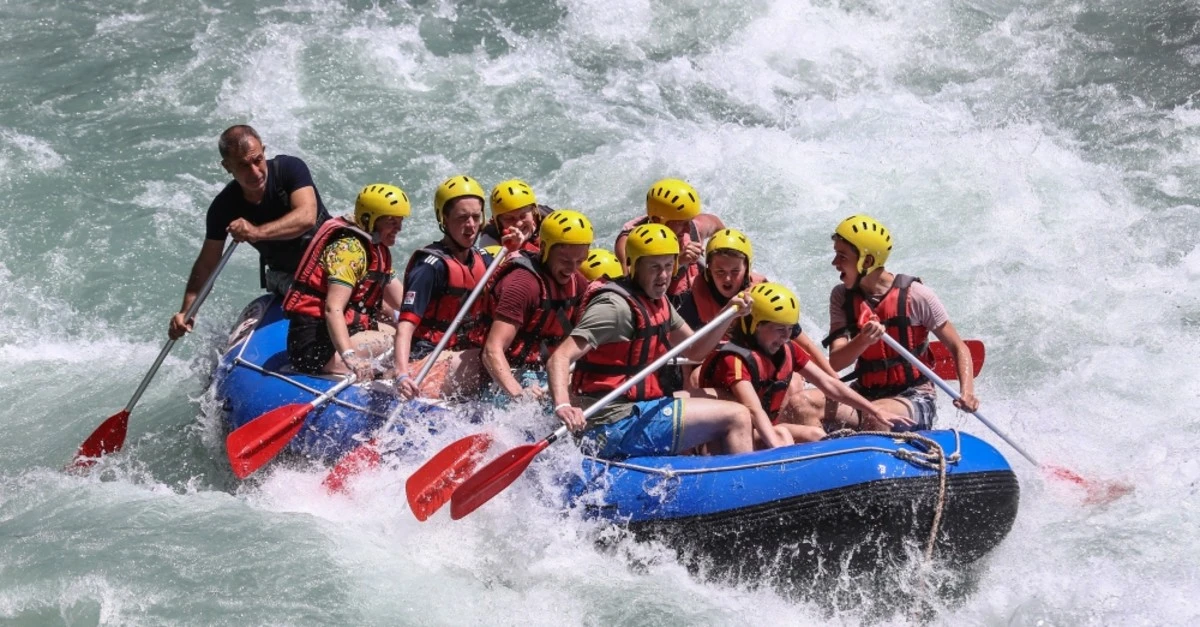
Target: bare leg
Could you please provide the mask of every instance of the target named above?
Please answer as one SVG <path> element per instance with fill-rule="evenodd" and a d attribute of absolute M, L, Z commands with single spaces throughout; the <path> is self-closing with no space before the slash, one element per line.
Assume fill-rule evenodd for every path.
<path fill-rule="evenodd" d="M 914 412 L 908 401 L 895 397 L 890 397 L 876 400 L 871 403 L 880 411 L 883 412 L 906 415 L 910 418 L 914 416 Z M 868 422 L 863 425 L 863 429 L 868 430 L 891 431 L 891 426 L 884 424 L 876 424 Z"/>
<path fill-rule="evenodd" d="M 785 445 L 791 445 L 796 442 L 791 433 L 787 425 L 780 424 L 772 426 L 778 437 L 785 441 Z M 754 442 L 755 450 L 764 450 L 766 446 L 759 432 L 755 429 L 754 434 Z"/>
<path fill-rule="evenodd" d="M 750 410 L 737 403 L 693 397 L 685 400 L 683 404 L 684 418 L 681 451 L 710 441 L 719 440 L 724 446 L 723 453 L 740 453 L 753 451 L 751 420 Z"/>
<path fill-rule="evenodd" d="M 351 344 L 359 355 L 375 359 L 387 352 L 393 346 L 393 335 L 384 332 L 367 330 L 357 333 L 350 337 Z M 323 372 L 333 374 L 346 374 L 350 372 L 339 355 L 335 353 L 322 369 Z"/>
<path fill-rule="evenodd" d="M 476 349 L 452 352 L 447 367 L 447 373 L 441 391 L 442 398 L 448 398 L 466 396 L 473 396 L 478 394 L 483 383 L 483 367 L 481 357 L 481 349 Z"/>
<path fill-rule="evenodd" d="M 421 397 L 429 398 L 452 398 L 477 393 L 482 383 L 482 363 L 480 357 L 480 349 L 471 349 L 464 351 L 444 351 L 439 355 L 420 386 Z M 410 371 L 415 373 L 421 369 L 429 358 L 428 356 L 410 365 Z"/>
<path fill-rule="evenodd" d="M 805 380 L 799 376 L 794 376 L 789 384 L 785 399 L 780 409 L 778 420 L 782 423 L 820 428 L 826 411 L 826 399 L 823 393 L 815 389 L 805 389 Z"/>
<path fill-rule="evenodd" d="M 826 422 L 831 428 L 847 428 L 859 430 L 869 430 L 890 431 L 890 425 L 864 424 L 857 410 L 835 401 L 827 401 Z M 904 399 L 894 397 L 875 400 L 871 403 L 881 411 L 907 415 L 912 418 L 914 413 L 910 404 Z"/>
<path fill-rule="evenodd" d="M 826 432 L 823 427 L 781 423 L 776 427 L 785 429 L 788 434 L 790 439 L 795 442 L 813 442 L 821 440 L 826 436 Z"/>

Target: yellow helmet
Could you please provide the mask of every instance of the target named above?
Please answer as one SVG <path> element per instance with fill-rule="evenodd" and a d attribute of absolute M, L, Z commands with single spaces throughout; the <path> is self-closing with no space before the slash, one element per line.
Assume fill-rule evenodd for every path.
<path fill-rule="evenodd" d="M 630 277 L 634 277 L 637 261 L 642 257 L 647 256 L 670 255 L 678 256 L 680 252 L 679 240 L 673 231 L 663 225 L 657 224 L 643 224 L 633 229 L 626 239 L 626 258 Z M 677 260 L 672 274 L 679 268 Z"/>
<path fill-rule="evenodd" d="M 662 179 L 651 186 L 646 198 L 647 216 L 660 218 L 665 221 L 678 220 L 690 220 L 701 214 L 701 202 L 698 194 L 692 186 L 680 179 Z"/>
<path fill-rule="evenodd" d="M 537 205 L 537 199 L 531 187 L 526 183 L 518 179 L 511 179 L 498 184 L 493 188 L 491 196 L 491 205 L 492 217 L 505 214 L 522 209 L 531 205 Z"/>
<path fill-rule="evenodd" d="M 797 324 L 800 317 L 799 303 L 793 292 L 781 284 L 768 282 L 764 282 L 756 285 L 750 289 L 749 295 L 752 299 L 751 310 L 750 314 L 741 319 L 742 329 L 748 336 L 754 334 L 761 322 L 772 322 L 790 326 Z"/>
<path fill-rule="evenodd" d="M 541 260 L 545 262 L 552 247 L 559 244 L 591 245 L 594 240 L 594 232 L 590 221 L 580 212 L 568 209 L 561 209 L 553 212 L 541 221 L 539 232 L 539 238 L 541 242 Z"/>
<path fill-rule="evenodd" d="M 618 259 L 613 252 L 603 249 L 591 249 L 587 258 L 580 266 L 580 270 L 589 281 L 594 281 L 604 277 L 611 279 L 617 279 L 624 276 L 624 272 Z"/>
<path fill-rule="evenodd" d="M 711 256 L 718 251 L 731 250 L 742 254 L 747 259 L 747 272 L 753 261 L 753 250 L 750 240 L 742 233 L 734 229 L 725 228 L 714 234 L 707 242 L 705 251 L 706 257 L 706 262 L 711 262 Z"/>
<path fill-rule="evenodd" d="M 486 199 L 486 193 L 480 184 L 474 179 L 466 175 L 456 175 L 446 180 L 438 186 L 434 198 L 434 208 L 439 227 L 444 228 L 444 211 L 449 203 L 463 197 L 476 197 L 483 203 Z"/>
<path fill-rule="evenodd" d="M 857 266 L 860 275 L 865 275 L 876 269 L 884 266 L 892 248 L 892 241 L 889 231 L 875 219 L 863 214 L 856 214 L 845 219 L 837 227 L 833 236 L 843 239 L 856 248 L 859 255 Z M 868 255 L 872 256 L 874 263 L 869 267 L 864 267 L 865 260 Z"/>
<path fill-rule="evenodd" d="M 355 223 L 366 232 L 370 233 L 374 231 L 375 224 L 379 217 L 392 216 L 403 218 L 409 216 L 411 212 L 410 202 L 404 191 L 397 186 L 386 184 L 372 184 L 363 188 L 357 196 L 354 215 Z"/>

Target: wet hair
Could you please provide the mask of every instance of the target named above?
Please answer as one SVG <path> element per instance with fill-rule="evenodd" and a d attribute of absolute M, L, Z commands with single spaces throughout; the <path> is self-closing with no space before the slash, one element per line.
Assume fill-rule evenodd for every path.
<path fill-rule="evenodd" d="M 220 155 L 223 159 L 230 157 L 234 152 L 241 152 L 245 147 L 251 137 L 258 141 L 261 146 L 262 143 L 261 138 L 255 129 L 248 125 L 235 125 L 226 129 L 221 135 L 218 142 L 218 148 Z"/>

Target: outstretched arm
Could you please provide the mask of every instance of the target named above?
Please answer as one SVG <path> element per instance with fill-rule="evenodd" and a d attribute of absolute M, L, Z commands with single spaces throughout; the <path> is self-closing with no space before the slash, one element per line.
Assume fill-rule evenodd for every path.
<path fill-rule="evenodd" d="M 524 390 L 513 375 L 505 354 L 517 335 L 517 327 L 512 324 L 496 317 L 492 322 L 482 352 L 482 362 L 495 383 L 500 387 L 510 396 L 514 398 L 521 396 Z"/>
<path fill-rule="evenodd" d="M 577 336 L 572 335 L 567 337 L 552 354 L 547 363 L 547 372 L 552 400 L 555 406 L 554 414 L 575 433 L 581 431 L 587 426 L 582 410 L 572 404 L 569 391 L 570 369 L 573 364 L 589 352 L 591 348 L 587 341 Z"/>
<path fill-rule="evenodd" d="M 775 448 L 789 444 L 780 435 L 774 427 L 750 381 L 743 380 L 735 382 L 731 390 L 737 401 L 750 409 L 752 426 L 764 443 L 770 448 Z"/>
<path fill-rule="evenodd" d="M 192 330 L 194 320 L 185 320 L 185 314 L 197 297 L 199 292 L 218 264 L 222 255 L 224 246 L 224 240 L 206 239 L 192 267 L 185 289 L 185 294 L 179 311 L 171 317 L 168 334 L 171 340 L 177 339 Z"/>
<path fill-rule="evenodd" d="M 912 426 L 916 424 L 912 419 L 904 415 L 882 412 L 870 402 L 837 378 L 827 374 L 810 361 L 800 370 L 804 377 L 829 398 L 859 410 L 869 423 L 891 427 L 899 425 Z"/>

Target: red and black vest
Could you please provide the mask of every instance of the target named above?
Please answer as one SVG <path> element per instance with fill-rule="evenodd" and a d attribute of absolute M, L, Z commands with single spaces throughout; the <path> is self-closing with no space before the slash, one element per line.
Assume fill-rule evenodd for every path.
<path fill-rule="evenodd" d="M 716 368 L 725 355 L 733 354 L 741 358 L 750 376 L 750 381 L 766 413 L 774 419 L 782 406 L 794 372 L 794 351 L 796 347 L 792 341 L 787 341 L 775 355 L 766 355 L 760 350 L 752 350 L 731 342 L 726 342 L 707 358 L 701 369 L 701 387 L 714 387 L 716 383 L 713 379 Z M 747 341 L 744 337 L 737 341 Z"/>
<path fill-rule="evenodd" d="M 416 263 L 433 263 L 435 259 L 442 262 L 447 272 L 447 289 L 439 294 L 432 295 L 419 324 L 413 334 L 413 340 L 425 340 L 435 344 L 439 342 L 458 313 L 462 303 L 479 282 L 486 271 L 486 265 L 479 251 L 473 248 L 467 252 L 471 257 L 470 267 L 436 245 L 431 245 L 414 251 L 408 262 L 405 272 L 406 277 Z M 483 306 L 483 299 L 477 299 L 444 348 L 449 349 L 456 348 L 460 350 L 473 346 L 471 331 L 478 325 Z"/>
<path fill-rule="evenodd" d="M 588 352 L 576 363 L 571 386 L 576 395 L 601 396 L 615 389 L 656 359 L 667 353 L 671 347 L 669 336 L 672 304 L 664 297 L 652 302 L 629 278 L 591 284 L 583 299 L 583 309 L 596 296 L 605 292 L 613 292 L 623 297 L 631 309 L 634 332 L 632 339 L 603 344 Z M 656 399 L 668 395 L 660 383 L 657 373 L 652 373 L 626 392 L 626 397 L 633 401 Z"/>
<path fill-rule="evenodd" d="M 505 260 L 490 280 L 486 289 L 488 299 L 487 312 L 491 312 L 498 296 L 493 292 L 501 279 L 514 271 L 526 271 L 531 273 L 538 282 L 540 293 L 537 309 L 518 330 L 506 353 L 509 365 L 515 367 L 544 366 L 550 354 L 567 336 L 573 328 L 584 293 L 566 294 L 566 290 L 575 291 L 575 281 L 564 287 L 547 278 L 538 253 L 520 251 Z M 482 346 L 490 327 L 491 316 L 486 314 L 472 339 Z"/>
<path fill-rule="evenodd" d="M 667 294 L 677 306 L 683 294 L 690 292 L 701 277 L 701 266 L 698 262 L 685 267 L 680 265 L 668 288 Z M 693 219 L 689 224 L 689 230 L 679 241 L 680 251 L 684 249 L 688 243 L 693 241 L 702 243 L 702 239 Z M 627 237 L 633 229 L 649 222 L 649 216 L 644 216 L 624 223 L 618 235 Z"/>
<path fill-rule="evenodd" d="M 885 332 L 917 357 L 928 362 L 928 329 L 912 323 L 908 295 L 911 284 L 920 278 L 897 274 L 892 286 L 875 307 L 869 305 L 859 290 L 848 291 L 843 305 L 847 328 L 833 330 L 823 343 L 827 347 L 837 336 L 853 337 L 873 315 L 885 326 Z M 894 396 L 927 380 L 918 370 L 881 340 L 870 346 L 859 356 L 854 370 L 846 379 L 858 378 L 856 386 L 866 398 L 872 400 Z"/>
<path fill-rule="evenodd" d="M 380 310 L 385 285 L 392 275 L 392 256 L 387 246 L 373 242 L 371 236 L 346 219 L 339 217 L 329 219 L 321 225 L 311 240 L 297 269 L 294 281 L 284 300 L 283 309 L 287 317 L 306 316 L 318 319 L 324 319 L 324 306 L 328 289 L 328 274 L 321 263 L 322 253 L 330 242 L 347 234 L 352 234 L 362 242 L 368 253 L 368 264 L 366 276 L 353 287 L 350 298 L 345 310 L 345 321 L 348 327 L 356 329 L 373 329 L 373 320 Z"/>

